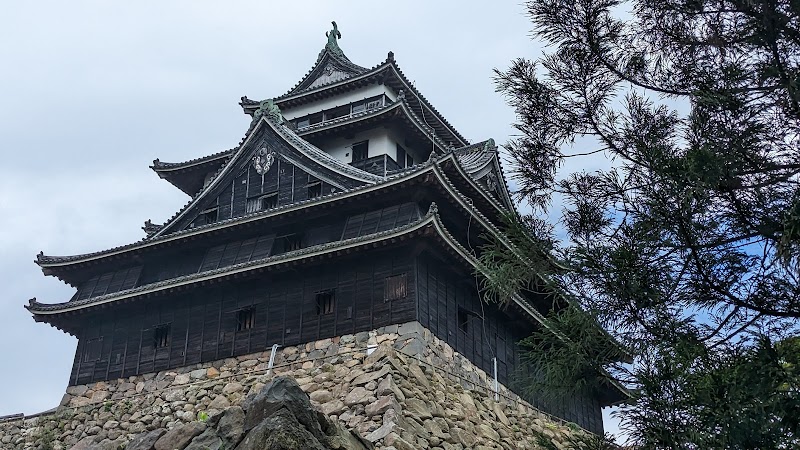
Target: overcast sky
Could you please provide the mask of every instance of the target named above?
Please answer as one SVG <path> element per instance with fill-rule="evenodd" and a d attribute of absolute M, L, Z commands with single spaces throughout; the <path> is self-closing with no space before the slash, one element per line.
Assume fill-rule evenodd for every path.
<path fill-rule="evenodd" d="M 45 324 L 35 323 L 23 306 L 31 296 L 50 303 L 67 301 L 75 290 L 52 277 L 45 277 L 33 262 L 36 254 L 69 255 L 101 250 L 142 239 L 144 220 L 162 223 L 187 202 L 189 198 L 147 168 L 155 158 L 174 163 L 235 147 L 250 123 L 237 104 L 241 96 L 259 99 L 285 94 L 311 68 L 324 44 L 331 20 L 336 20 L 342 35 L 340 45 L 352 62 L 369 68 L 383 61 L 391 49 L 400 67 L 437 109 L 472 142 L 492 137 L 501 144 L 511 136 L 514 114 L 492 85 L 492 68 L 505 68 L 516 56 L 539 57 L 542 47 L 530 39 L 530 24 L 518 2 L 432 1 L 379 2 L 374 0 L 339 2 L 163 2 L 47 1 L 6 3 L 0 16 L 0 295 L 0 414 L 39 412 L 56 406 L 66 387 L 77 340 Z"/>

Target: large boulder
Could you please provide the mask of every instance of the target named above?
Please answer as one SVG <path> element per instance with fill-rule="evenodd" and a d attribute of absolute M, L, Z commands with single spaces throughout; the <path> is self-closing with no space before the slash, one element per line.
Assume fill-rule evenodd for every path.
<path fill-rule="evenodd" d="M 206 427 L 205 423 L 199 422 L 192 422 L 174 428 L 166 433 L 157 440 L 154 445 L 155 450 L 183 450 L 192 440 L 196 436 L 202 433 Z"/>
<path fill-rule="evenodd" d="M 254 428 L 264 420 L 282 409 L 288 409 L 303 426 L 316 437 L 322 437 L 322 431 L 318 421 L 316 411 L 312 408 L 309 397 L 300 387 L 294 379 L 289 377 L 276 377 L 267 384 L 263 389 L 253 396 L 248 397 L 242 404 L 245 414 L 244 430 L 248 431 Z"/>
<path fill-rule="evenodd" d="M 374 448 L 372 444 L 346 429 L 340 424 L 331 422 L 328 417 L 313 408 L 308 395 L 302 390 L 294 379 L 287 377 L 276 377 L 259 392 L 247 398 L 243 404 L 245 437 L 235 450 L 283 450 L 298 449 L 321 450 L 370 450 Z M 222 417 L 217 429 L 218 434 L 226 417 Z M 231 412 L 231 422 L 235 422 L 235 412 Z"/>
<path fill-rule="evenodd" d="M 214 429 L 209 428 L 201 434 L 193 439 L 189 445 L 184 450 L 220 450 L 225 448 L 222 439 L 217 434 Z"/>
<path fill-rule="evenodd" d="M 126 450 L 153 450 L 156 442 L 162 435 L 166 433 L 166 430 L 162 429 L 157 429 L 152 431 L 142 433 L 134 437 L 126 446 Z"/>
<path fill-rule="evenodd" d="M 248 433 L 236 450 L 294 450 L 298 449 L 313 450 L 327 450 L 320 441 L 300 423 L 291 411 L 287 409 L 279 409 L 263 420 Z"/>
<path fill-rule="evenodd" d="M 226 447 L 232 448 L 234 446 L 240 441 L 244 433 L 244 423 L 245 415 L 242 408 L 237 406 L 226 409 L 216 426 L 217 433 L 226 445 Z"/>

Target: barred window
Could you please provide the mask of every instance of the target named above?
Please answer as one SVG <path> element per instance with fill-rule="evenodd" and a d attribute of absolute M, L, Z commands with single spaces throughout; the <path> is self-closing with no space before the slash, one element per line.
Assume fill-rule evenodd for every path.
<path fill-rule="evenodd" d="M 407 277 L 406 273 L 390 276 L 385 278 L 384 289 L 384 301 L 391 301 L 406 298 L 407 294 Z"/>
<path fill-rule="evenodd" d="M 326 291 L 318 292 L 316 295 L 316 300 L 317 314 L 320 315 L 332 314 L 334 312 L 335 304 L 335 294 L 334 290 L 328 290 Z"/>
<path fill-rule="evenodd" d="M 214 207 L 205 210 L 201 212 L 203 218 L 204 224 L 209 224 L 218 221 L 218 207 Z"/>
<path fill-rule="evenodd" d="M 278 195 L 277 191 L 272 193 L 267 194 L 257 197 L 249 198 L 246 202 L 246 213 L 250 213 L 262 210 L 265 210 L 277 207 L 278 203 Z"/>
<path fill-rule="evenodd" d="M 164 348 L 168 347 L 170 339 L 170 325 L 162 325 L 155 328 L 154 335 L 154 340 L 153 345 L 156 349 L 160 348 Z"/>
<path fill-rule="evenodd" d="M 242 331 L 252 329 L 254 325 L 255 311 L 255 307 L 243 309 L 237 312 L 237 331 Z"/>
<path fill-rule="evenodd" d="M 320 197 L 322 194 L 322 185 L 320 181 L 315 181 L 317 182 L 312 182 L 307 185 L 308 193 L 308 199 L 312 199 Z"/>

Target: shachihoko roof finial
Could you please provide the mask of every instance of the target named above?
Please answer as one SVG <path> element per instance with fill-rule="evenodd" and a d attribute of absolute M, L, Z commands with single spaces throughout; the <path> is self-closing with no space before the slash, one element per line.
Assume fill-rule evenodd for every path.
<path fill-rule="evenodd" d="M 253 119 L 254 121 L 258 119 L 263 116 L 272 120 L 280 124 L 284 122 L 281 112 L 279 108 L 272 99 L 266 99 L 268 100 L 261 101 L 258 108 L 253 115 Z"/>
<path fill-rule="evenodd" d="M 338 31 L 338 27 L 335 21 L 331 21 L 333 27 L 331 31 L 325 33 L 328 40 L 326 47 L 329 51 L 338 55 L 342 55 L 343 53 L 341 49 L 339 48 L 337 40 L 342 38 L 342 34 Z"/>

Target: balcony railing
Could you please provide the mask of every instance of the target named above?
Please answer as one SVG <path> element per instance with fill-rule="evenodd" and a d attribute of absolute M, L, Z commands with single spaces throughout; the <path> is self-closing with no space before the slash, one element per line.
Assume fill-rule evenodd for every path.
<path fill-rule="evenodd" d="M 350 165 L 357 168 L 379 176 L 386 176 L 387 172 L 398 170 L 401 168 L 394 159 L 388 155 L 384 154 L 362 160 L 351 162 Z"/>
<path fill-rule="evenodd" d="M 297 118 L 292 120 L 297 130 L 301 131 L 312 126 L 326 123 L 335 120 L 354 116 L 371 110 L 378 109 L 391 104 L 392 102 L 385 94 L 361 100 Z"/>

